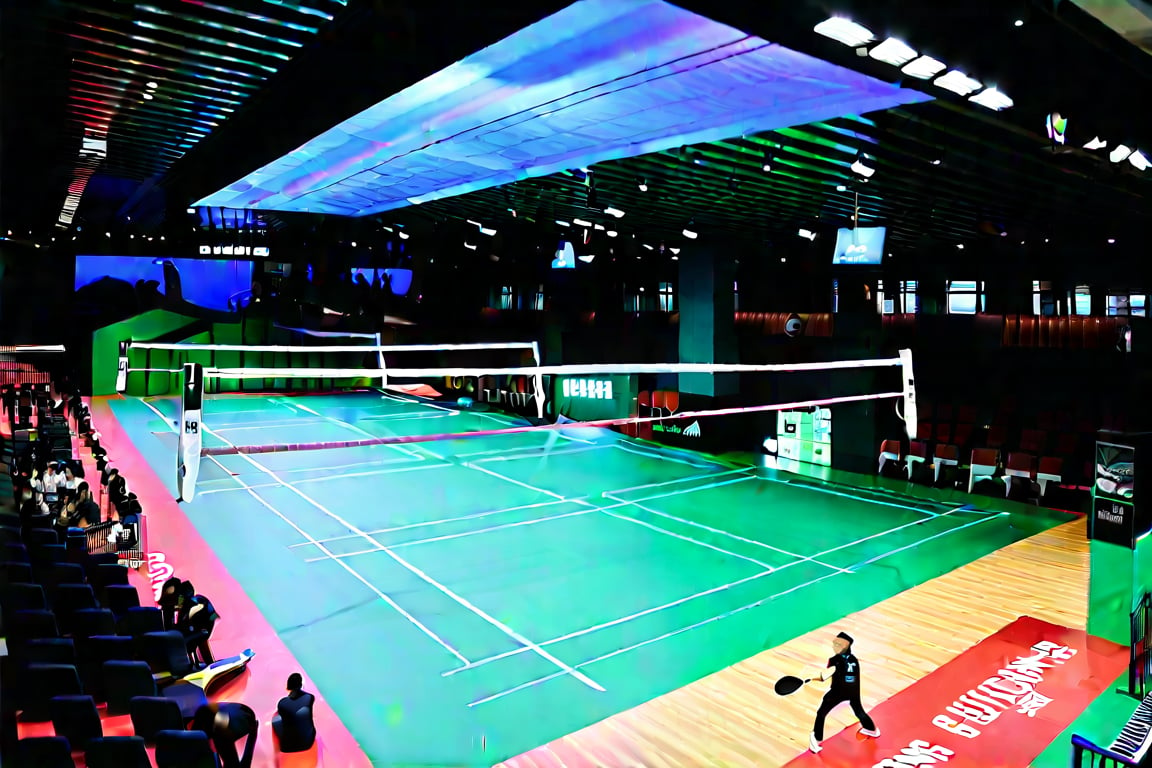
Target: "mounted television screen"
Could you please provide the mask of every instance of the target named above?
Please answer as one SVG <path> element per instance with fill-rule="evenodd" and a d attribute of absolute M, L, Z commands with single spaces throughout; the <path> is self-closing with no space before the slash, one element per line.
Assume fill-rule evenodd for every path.
<path fill-rule="evenodd" d="M 413 275 L 412 270 L 406 269 L 352 268 L 351 273 L 352 279 L 355 283 L 357 275 L 363 275 L 364 279 L 371 285 L 375 285 L 377 279 L 384 281 L 386 274 L 390 283 L 391 293 L 397 296 L 406 296 L 411 287 Z"/>
<path fill-rule="evenodd" d="M 836 265 L 881 265 L 886 235 L 886 227 L 863 227 L 852 229 L 844 228 L 838 229 L 833 264 Z"/>
<path fill-rule="evenodd" d="M 149 256 L 123 256 L 77 255 L 75 265 L 74 291 L 78 291 L 103 280 L 121 281 L 135 288 L 136 284 L 155 282 L 159 291 L 171 302 L 183 301 L 206 309 L 230 311 L 229 300 L 249 290 L 252 284 L 254 263 L 250 261 L 214 260 L 183 258 L 157 258 Z"/>
<path fill-rule="evenodd" d="M 552 268 L 575 268 L 576 258 L 573 246 L 570 241 L 562 240 L 559 244 L 552 263 Z"/>

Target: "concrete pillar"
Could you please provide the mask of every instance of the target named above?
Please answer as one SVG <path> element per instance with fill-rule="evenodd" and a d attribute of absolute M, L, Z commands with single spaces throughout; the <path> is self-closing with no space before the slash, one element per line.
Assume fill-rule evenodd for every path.
<path fill-rule="evenodd" d="M 679 361 L 686 363 L 736 363 L 738 355 L 734 319 L 735 250 L 720 243 L 698 244 L 694 243 L 684 247 L 679 259 L 678 304 L 680 313 L 679 336 Z M 684 394 L 714 397 L 733 394 L 739 390 L 737 375 L 685 374 L 679 377 L 679 391 Z"/>

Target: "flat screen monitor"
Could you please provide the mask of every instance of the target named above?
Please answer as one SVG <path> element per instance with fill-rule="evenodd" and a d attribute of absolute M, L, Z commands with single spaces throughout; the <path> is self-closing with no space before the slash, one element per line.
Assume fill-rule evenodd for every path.
<path fill-rule="evenodd" d="M 561 240 L 555 253 L 551 268 L 558 269 L 564 268 L 568 269 L 575 268 L 576 262 L 576 258 L 573 246 L 568 240 Z"/>
<path fill-rule="evenodd" d="M 838 229 L 833 264 L 836 265 L 881 265 L 886 235 L 886 227 L 862 227 L 853 229 L 845 228 Z"/>
<path fill-rule="evenodd" d="M 251 289 L 254 262 L 248 261 L 196 259 L 186 258 L 157 258 L 149 256 L 125 256 L 79 255 L 76 258 L 74 290 L 78 291 L 103 279 L 122 281 L 134 287 L 140 282 L 155 282 L 166 297 L 172 300 L 183 300 L 193 305 L 208 309 L 229 311 L 229 299 Z"/>

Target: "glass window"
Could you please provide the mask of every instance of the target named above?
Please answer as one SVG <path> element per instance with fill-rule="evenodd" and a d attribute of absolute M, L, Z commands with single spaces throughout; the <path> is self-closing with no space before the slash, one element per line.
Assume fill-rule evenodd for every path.
<path fill-rule="evenodd" d="M 500 291 L 499 308 L 502 309 L 512 309 L 513 293 L 512 286 L 502 286 Z"/>
<path fill-rule="evenodd" d="M 1091 315 L 1091 292 L 1089 286 L 1076 286 L 1074 294 L 1074 315 Z"/>
<path fill-rule="evenodd" d="M 536 293 L 535 294 L 533 308 L 536 311 L 543 311 L 544 307 L 544 285 L 539 285 Z"/>
<path fill-rule="evenodd" d="M 672 312 L 675 308 L 675 298 L 673 293 L 672 284 L 669 282 L 661 282 L 659 285 L 659 290 L 660 310 L 666 312 Z"/>
<path fill-rule="evenodd" d="M 984 286 L 982 281 L 955 281 L 949 280 L 947 285 L 948 313 L 953 314 L 975 314 L 984 310 L 984 296 L 983 292 Z"/>
<path fill-rule="evenodd" d="M 1145 309 L 1147 294 L 1131 294 L 1129 304 L 1130 311 L 1132 316 L 1145 317 Z"/>
<path fill-rule="evenodd" d="M 625 290 L 624 303 L 624 310 L 627 312 L 640 312 L 640 297 L 638 293 L 629 293 L 627 288 Z"/>
<path fill-rule="evenodd" d="M 739 311 L 740 307 L 739 292 L 738 282 L 734 282 L 733 288 L 734 294 L 734 310 Z"/>

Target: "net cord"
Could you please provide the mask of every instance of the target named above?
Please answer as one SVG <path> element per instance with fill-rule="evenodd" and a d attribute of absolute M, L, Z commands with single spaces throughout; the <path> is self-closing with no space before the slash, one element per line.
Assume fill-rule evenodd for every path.
<path fill-rule="evenodd" d="M 900 358 L 825 363 L 809 363 L 785 365 L 775 364 L 756 365 L 744 364 L 671 363 L 661 364 L 580 364 L 553 366 L 527 366 L 503 368 L 387 368 L 387 375 L 393 378 L 427 378 L 505 376 L 587 375 L 668 374 L 696 373 L 711 374 L 723 373 L 804 372 L 845 369 L 893 367 L 902 366 Z M 205 368 L 205 373 L 212 377 L 233 379 L 256 378 L 310 378 L 314 379 L 359 378 L 380 378 L 384 370 L 367 368 L 250 368 Z M 130 371 L 166 372 L 181 373 L 181 369 L 152 369 L 134 368 Z"/>
<path fill-rule="evenodd" d="M 422 435 L 391 436 L 344 441 L 247 446 L 210 447 L 202 449 L 202 456 L 216 456 L 350 448 L 443 441 L 511 434 L 541 430 L 570 430 L 584 428 L 598 428 L 655 422 L 772 411 L 806 409 L 855 402 L 902 398 L 903 392 L 887 392 L 801 401 L 779 404 L 683 412 L 664 416 L 628 417 L 580 422 L 569 422 L 538 425 L 527 425 L 471 432 Z"/>
<path fill-rule="evenodd" d="M 349 345 L 261 345 L 177 343 L 130 342 L 128 349 L 182 351 L 192 352 L 199 351 L 277 352 L 289 353 L 296 352 L 316 353 L 371 352 L 402 352 L 519 349 L 531 350 L 537 347 L 537 342 L 477 343 L 467 344 Z"/>

